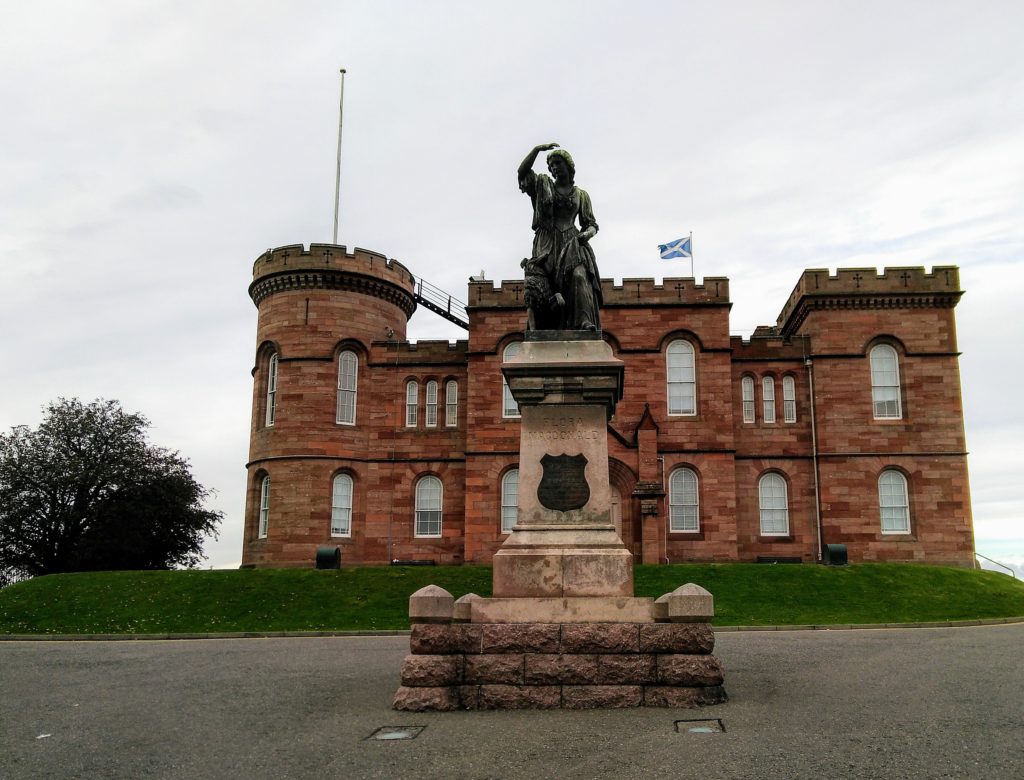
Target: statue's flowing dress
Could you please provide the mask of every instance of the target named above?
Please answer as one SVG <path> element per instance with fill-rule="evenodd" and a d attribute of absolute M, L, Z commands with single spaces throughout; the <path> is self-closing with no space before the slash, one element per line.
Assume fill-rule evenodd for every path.
<path fill-rule="evenodd" d="M 561 329 L 584 330 L 600 330 L 599 308 L 603 302 L 595 254 L 589 244 L 578 241 L 581 230 L 598 229 L 589 195 L 575 185 L 569 193 L 563 194 L 558 192 L 549 176 L 528 171 L 519 178 L 520 189 L 530 196 L 533 206 L 533 227 L 535 234 L 533 245 L 533 257 L 542 259 L 553 288 L 561 292 L 566 301 L 561 318 Z M 580 229 L 574 225 L 578 218 Z"/>

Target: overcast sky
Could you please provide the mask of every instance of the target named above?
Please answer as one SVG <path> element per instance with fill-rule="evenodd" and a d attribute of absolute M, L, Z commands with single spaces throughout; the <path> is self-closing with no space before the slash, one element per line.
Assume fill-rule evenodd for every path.
<path fill-rule="evenodd" d="M 656 245 L 693 232 L 696 276 L 729 276 L 734 334 L 773 322 L 804 268 L 959 265 L 965 295 L 956 310 L 978 552 L 1024 565 L 1024 496 L 1019 489 L 1024 433 L 1021 303 L 1024 294 L 1024 3 L 1009 2 L 525 2 L 253 2 L 59 2 L 5 3 L 0 37 L 0 323 L 0 429 L 40 422 L 42 404 L 57 397 L 114 398 L 153 420 L 152 441 L 182 451 L 225 515 L 220 538 L 207 544 L 208 566 L 235 566 L 240 561 L 256 311 L 246 292 L 253 260 L 269 246 L 331 241 L 340 66 L 347 68 L 340 243 L 372 249 L 404 262 L 413 273 L 465 300 L 468 275 L 514 279 L 531 240 L 529 203 L 517 188 L 514 169 L 534 144 L 558 141 L 576 158 L 578 184 L 590 192 L 601 231 L 594 242 L 602 277 L 690 276 L 689 261 L 660 261 Z M 411 338 L 459 338 L 464 332 L 426 311 L 417 311 L 410 325 Z"/>

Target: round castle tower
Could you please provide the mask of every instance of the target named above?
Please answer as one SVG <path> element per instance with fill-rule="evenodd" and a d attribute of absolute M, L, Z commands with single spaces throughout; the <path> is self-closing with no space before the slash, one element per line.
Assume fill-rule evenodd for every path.
<path fill-rule="evenodd" d="M 360 543 L 351 536 L 352 514 L 351 484 L 365 476 L 366 461 L 377 455 L 372 425 L 354 423 L 368 421 L 379 412 L 360 403 L 371 396 L 369 362 L 373 341 L 405 341 L 408 319 L 416 308 L 413 275 L 403 265 L 380 254 L 357 248 L 350 254 L 344 246 L 311 244 L 308 251 L 300 244 L 268 250 L 255 260 L 249 294 L 259 311 L 255 360 L 242 567 L 312 565 L 319 545 L 341 546 L 344 559 L 347 547 Z M 347 552 L 362 558 L 372 551 L 351 549 Z"/>

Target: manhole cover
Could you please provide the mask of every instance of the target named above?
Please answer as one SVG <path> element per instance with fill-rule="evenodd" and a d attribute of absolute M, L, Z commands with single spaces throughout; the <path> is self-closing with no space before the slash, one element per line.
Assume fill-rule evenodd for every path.
<path fill-rule="evenodd" d="M 372 733 L 367 739 L 374 740 L 392 740 L 415 739 L 425 727 L 421 726 L 391 727 L 384 726 L 379 728 Z"/>
<path fill-rule="evenodd" d="M 697 734 L 722 733 L 726 731 L 724 724 L 721 719 L 694 719 L 690 720 L 677 720 L 673 722 L 677 733 L 693 733 Z"/>

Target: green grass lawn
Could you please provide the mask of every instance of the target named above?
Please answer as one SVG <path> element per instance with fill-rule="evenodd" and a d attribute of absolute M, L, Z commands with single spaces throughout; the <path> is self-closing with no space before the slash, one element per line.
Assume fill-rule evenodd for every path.
<path fill-rule="evenodd" d="M 408 628 L 408 595 L 426 584 L 439 584 L 457 597 L 470 592 L 489 597 L 491 588 L 490 567 L 355 567 L 339 571 L 275 570 L 78 573 L 37 578 L 0 590 L 0 634 L 97 633 L 183 633 L 277 631 L 322 631 Z M 635 567 L 636 595 L 657 597 L 686 582 L 696 582 L 715 594 L 716 626 L 923 622 L 1024 616 L 1024 584 L 998 573 L 908 564 L 865 564 L 839 568 L 811 565 L 697 564 Z"/>

